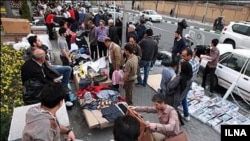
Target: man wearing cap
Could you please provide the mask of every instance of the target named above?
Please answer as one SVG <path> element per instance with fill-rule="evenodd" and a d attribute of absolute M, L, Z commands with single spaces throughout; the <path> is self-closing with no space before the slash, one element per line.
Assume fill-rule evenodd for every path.
<path fill-rule="evenodd" d="M 117 27 L 114 26 L 114 21 L 111 19 L 108 20 L 109 31 L 109 35 L 108 36 L 111 40 L 113 42 L 119 45 L 119 38 L 118 34 Z"/>

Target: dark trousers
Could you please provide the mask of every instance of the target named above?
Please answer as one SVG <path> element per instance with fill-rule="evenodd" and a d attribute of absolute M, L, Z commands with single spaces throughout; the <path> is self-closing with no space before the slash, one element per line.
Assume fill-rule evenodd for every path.
<path fill-rule="evenodd" d="M 53 38 L 53 29 L 54 25 L 52 24 L 46 24 L 49 35 L 49 39 L 52 40 Z"/>
<path fill-rule="evenodd" d="M 98 45 L 99 52 L 99 56 L 100 58 L 104 56 L 107 56 L 107 48 L 104 43 L 105 42 L 101 42 L 97 41 Z"/>
<path fill-rule="evenodd" d="M 210 77 L 210 92 L 214 92 L 214 76 L 216 68 L 209 68 L 208 65 L 205 67 L 205 69 L 203 73 L 202 86 L 203 87 L 205 88 L 206 84 L 206 80 L 208 73 Z"/>
<path fill-rule="evenodd" d="M 63 67 L 64 66 L 71 66 L 72 67 L 70 64 L 68 59 L 67 58 L 67 57 L 60 55 L 60 58 L 62 62 Z M 70 78 L 73 80 L 73 72 L 72 70 Z"/>
<path fill-rule="evenodd" d="M 91 57 L 93 60 L 97 60 L 98 58 L 97 45 L 90 45 Z"/>
<path fill-rule="evenodd" d="M 64 66 L 70 66 L 69 61 L 67 58 L 67 57 L 60 55 L 60 59 L 61 59 L 63 67 Z"/>

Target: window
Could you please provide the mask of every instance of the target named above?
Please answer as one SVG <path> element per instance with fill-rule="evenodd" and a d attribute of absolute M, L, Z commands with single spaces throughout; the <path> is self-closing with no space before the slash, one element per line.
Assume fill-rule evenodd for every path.
<path fill-rule="evenodd" d="M 249 60 L 247 67 L 246 65 L 245 75 L 249 77 L 250 77 L 250 62 Z"/>
<path fill-rule="evenodd" d="M 220 62 L 221 64 L 236 71 L 240 72 L 244 64 L 247 59 L 247 58 L 237 55 L 233 54 L 228 56 Z"/>
<path fill-rule="evenodd" d="M 232 53 L 228 52 L 227 52 L 225 53 L 221 55 L 220 54 L 219 61 L 220 61 Z"/>
<path fill-rule="evenodd" d="M 248 36 L 249 36 L 249 32 L 248 34 L 249 30 L 250 27 L 245 25 L 235 24 L 232 26 L 232 29 L 234 32 Z"/>

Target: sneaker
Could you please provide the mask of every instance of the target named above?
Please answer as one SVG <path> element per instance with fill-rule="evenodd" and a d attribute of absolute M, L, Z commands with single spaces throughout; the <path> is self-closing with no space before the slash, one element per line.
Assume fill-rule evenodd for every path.
<path fill-rule="evenodd" d="M 182 118 L 186 120 L 186 121 L 190 121 L 190 116 L 184 117 L 184 114 L 181 114 Z"/>

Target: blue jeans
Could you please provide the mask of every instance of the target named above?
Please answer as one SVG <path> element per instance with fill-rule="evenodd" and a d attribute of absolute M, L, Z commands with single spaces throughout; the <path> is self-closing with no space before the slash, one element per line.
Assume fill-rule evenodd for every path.
<path fill-rule="evenodd" d="M 150 69 L 150 68 L 152 61 L 149 61 L 141 60 L 139 64 L 140 68 L 144 68 L 144 77 L 142 81 L 141 75 L 139 70 L 137 79 L 138 83 L 143 84 L 141 85 L 146 86 L 147 85 L 147 81 Z"/>
<path fill-rule="evenodd" d="M 62 81 L 61 82 L 64 86 L 68 88 L 68 85 L 70 77 L 72 70 L 73 69 L 69 66 L 55 65 L 53 65 L 51 66 L 61 74 L 63 75 Z"/>
<path fill-rule="evenodd" d="M 183 111 L 184 117 L 188 117 L 189 115 L 188 108 L 187 95 L 186 93 L 186 95 L 182 101 Z"/>

